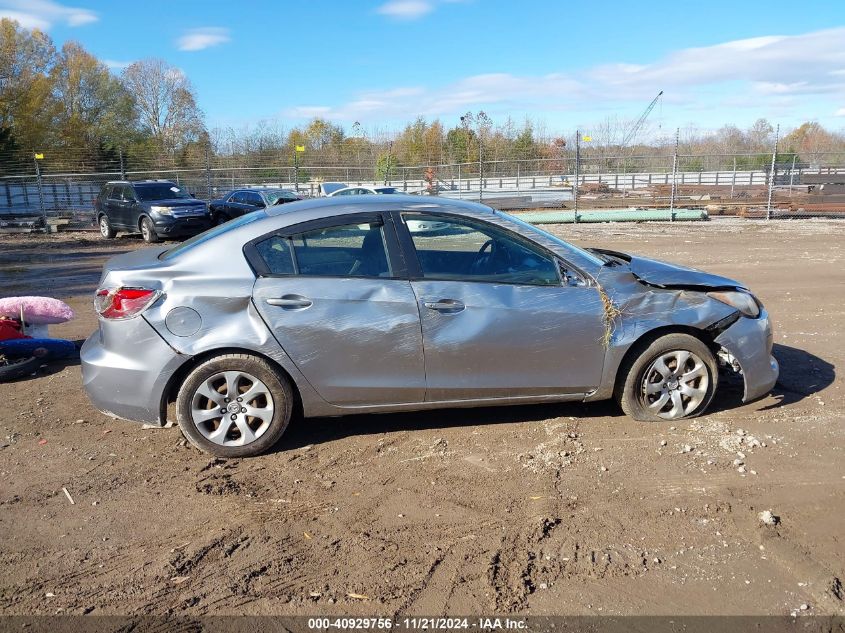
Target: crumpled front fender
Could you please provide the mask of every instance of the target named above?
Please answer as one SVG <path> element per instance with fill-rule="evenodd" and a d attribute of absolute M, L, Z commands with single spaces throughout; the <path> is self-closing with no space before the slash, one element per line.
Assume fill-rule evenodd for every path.
<path fill-rule="evenodd" d="M 744 381 L 744 391 L 743 402 L 749 402 L 765 395 L 770 392 L 777 380 L 779 373 L 778 361 L 771 355 L 773 344 L 772 328 L 767 314 L 764 310 L 758 318 L 740 317 L 736 322 L 726 329 L 715 339 L 715 343 L 721 346 L 736 359 L 740 366 Z"/>

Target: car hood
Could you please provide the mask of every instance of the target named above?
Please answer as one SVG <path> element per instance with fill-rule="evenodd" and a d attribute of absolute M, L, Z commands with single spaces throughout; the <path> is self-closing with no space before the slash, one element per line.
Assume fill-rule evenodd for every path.
<path fill-rule="evenodd" d="M 742 284 L 735 280 L 695 269 L 635 255 L 602 249 L 590 249 L 596 252 L 625 260 L 628 264 L 631 273 L 641 282 L 653 286 L 664 288 L 701 289 L 705 290 L 744 288 Z"/>

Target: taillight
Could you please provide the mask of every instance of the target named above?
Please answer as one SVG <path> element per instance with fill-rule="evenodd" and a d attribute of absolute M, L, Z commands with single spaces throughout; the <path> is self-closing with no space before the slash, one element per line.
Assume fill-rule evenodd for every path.
<path fill-rule="evenodd" d="M 155 290 L 144 288 L 123 287 L 119 288 L 102 288 L 97 290 L 94 302 L 94 306 L 99 315 L 106 319 L 114 320 L 119 319 L 127 319 L 135 316 L 140 313 L 155 301 L 160 293 Z"/>

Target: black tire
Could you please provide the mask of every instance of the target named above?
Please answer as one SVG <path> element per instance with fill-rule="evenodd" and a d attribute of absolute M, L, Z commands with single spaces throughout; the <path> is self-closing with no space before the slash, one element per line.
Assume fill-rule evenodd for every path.
<path fill-rule="evenodd" d="M 146 216 L 141 219 L 140 226 L 143 240 L 148 243 L 156 243 L 160 241 L 160 238 L 156 232 L 152 220 Z"/>
<path fill-rule="evenodd" d="M 625 414 L 636 420 L 665 422 L 696 417 L 704 413 L 711 402 L 718 384 L 718 369 L 716 360 L 712 352 L 705 343 L 693 336 L 681 333 L 672 333 L 657 338 L 629 357 L 619 371 L 620 379 L 617 383 L 615 397 Z M 704 394 L 702 400 L 692 409 L 674 417 L 664 417 L 671 414 L 663 411 L 663 416 L 648 408 L 647 383 L 652 366 L 660 357 L 676 351 L 686 351 L 696 355 L 703 363 L 707 378 L 706 389 L 703 382 L 697 383 Z M 672 406 L 671 400 L 667 402 L 664 408 Z M 661 396 L 656 394 L 650 397 L 657 399 Z M 691 399 L 687 399 L 685 407 L 690 404 Z M 649 386 L 657 386 L 656 382 Z"/>
<path fill-rule="evenodd" d="M 44 358 L 32 356 L 34 357 L 16 358 L 7 358 L 0 363 L 0 382 L 9 381 L 32 375 L 45 361 Z"/>
<path fill-rule="evenodd" d="M 111 225 L 108 216 L 103 213 L 98 219 L 98 223 L 101 234 L 103 238 L 108 239 L 112 239 L 116 236 L 116 232 Z"/>
<path fill-rule="evenodd" d="M 287 429 L 292 414 L 293 392 L 289 381 L 263 359 L 247 354 L 225 354 L 205 361 L 190 372 L 180 387 L 176 403 L 177 420 L 183 434 L 191 444 L 203 451 L 219 457 L 248 457 L 258 455 L 272 448 Z M 223 445 L 206 438 L 194 422 L 192 412 L 196 396 L 202 398 L 198 389 L 219 374 L 227 371 L 244 372 L 264 383 L 272 398 L 271 404 L 273 408 L 272 418 L 266 430 L 253 441 L 241 446 Z M 236 424 L 232 423 L 227 438 L 232 433 L 240 435 Z M 212 427 L 223 422 L 222 415 L 220 421 L 211 421 L 204 423 Z"/>
<path fill-rule="evenodd" d="M 217 212 L 214 217 L 214 221 L 215 225 L 220 225 L 230 221 L 231 218 L 225 213 L 221 212 Z"/>

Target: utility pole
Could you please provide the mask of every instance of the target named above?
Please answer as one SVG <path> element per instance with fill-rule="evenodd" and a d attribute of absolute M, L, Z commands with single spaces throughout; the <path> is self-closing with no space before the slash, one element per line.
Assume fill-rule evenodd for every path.
<path fill-rule="evenodd" d="M 776 162 L 779 140 L 779 125 L 778 123 L 776 130 L 775 140 L 770 169 L 766 216 L 767 221 L 771 219 L 771 208 L 775 176 Z"/>

